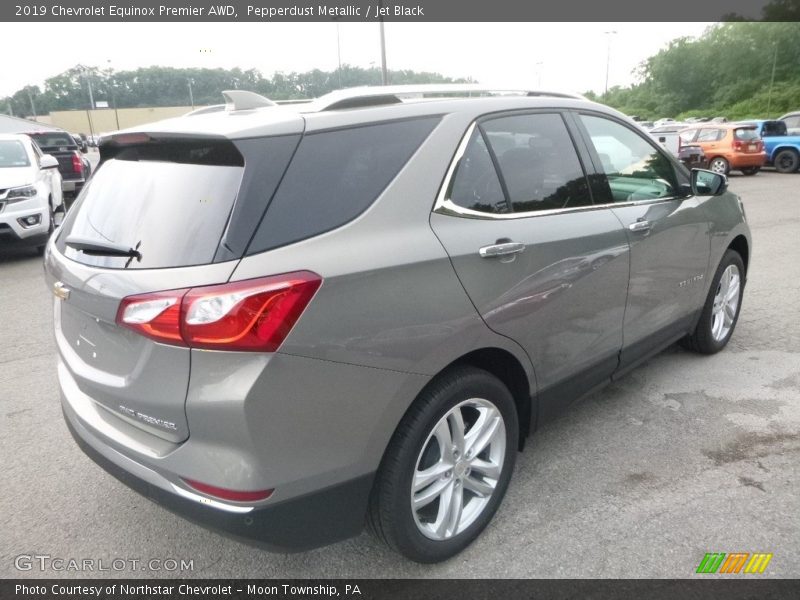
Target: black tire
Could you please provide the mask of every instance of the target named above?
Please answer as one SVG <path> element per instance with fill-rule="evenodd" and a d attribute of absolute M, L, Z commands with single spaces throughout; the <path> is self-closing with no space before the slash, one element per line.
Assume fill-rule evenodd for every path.
<path fill-rule="evenodd" d="M 749 176 L 755 175 L 759 172 L 761 168 L 759 167 L 748 167 L 746 168 L 742 168 L 741 171 L 744 175 Z"/>
<path fill-rule="evenodd" d="M 414 402 L 399 424 L 386 450 L 377 475 L 370 499 L 367 522 L 372 533 L 390 547 L 412 560 L 421 563 L 433 563 L 448 559 L 461 551 L 476 539 L 492 518 L 504 496 L 513 470 L 518 446 L 519 429 L 517 411 L 512 395 L 501 381 L 489 373 L 480 369 L 464 366 L 454 368 L 443 374 L 428 386 Z M 499 476 L 488 501 L 473 522 L 447 539 L 435 540 L 424 535 L 418 525 L 411 505 L 413 477 L 416 471 L 418 460 L 424 460 L 423 450 L 428 450 L 434 439 L 430 437 L 435 427 L 451 410 L 464 401 L 477 398 L 489 401 L 499 411 L 505 426 L 505 451 Z M 469 486 L 459 483 L 464 498 L 471 498 L 472 492 L 465 491 Z M 441 477 L 455 477 L 456 468 Z M 430 504 L 436 505 L 445 496 L 441 495 Z M 467 422 L 465 428 L 468 433 L 472 425 Z"/>
<path fill-rule="evenodd" d="M 781 173 L 792 173 L 796 171 L 800 168 L 800 155 L 795 151 L 788 148 L 777 153 L 773 162 L 775 169 Z"/>
<path fill-rule="evenodd" d="M 55 228 L 55 214 L 52 205 L 52 199 L 48 200 L 49 214 L 49 219 L 48 238 L 53 232 Z M 36 247 L 37 254 L 40 256 L 44 255 L 46 244 Z"/>
<path fill-rule="evenodd" d="M 727 175 L 730 171 L 730 164 L 724 157 L 718 156 L 709 161 L 708 169 L 716 173 Z"/>
<path fill-rule="evenodd" d="M 693 333 L 682 340 L 682 345 L 688 349 L 704 354 L 713 354 L 723 349 L 727 344 L 735 329 L 741 307 L 744 288 L 745 274 L 744 265 L 741 256 L 735 251 L 728 248 L 720 262 L 712 283 L 698 323 Z M 717 340 L 712 332 L 714 321 L 714 312 L 715 298 L 720 287 L 720 281 L 725 271 L 731 264 L 737 268 L 740 277 L 738 293 L 738 301 L 730 329 L 725 336 Z"/>

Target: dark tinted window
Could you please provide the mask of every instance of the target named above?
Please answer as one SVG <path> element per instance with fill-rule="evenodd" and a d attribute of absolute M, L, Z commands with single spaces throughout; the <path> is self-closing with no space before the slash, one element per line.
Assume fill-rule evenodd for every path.
<path fill-rule="evenodd" d="M 496 157 L 502 179 L 514 212 L 524 212 L 572 207 L 591 204 L 587 183 L 575 149 L 563 120 L 559 114 L 528 114 L 498 118 L 486 121 L 481 126 Z"/>
<path fill-rule="evenodd" d="M 764 121 L 762 128 L 762 136 L 766 137 L 771 136 L 787 136 L 787 128 L 786 124 L 782 121 Z"/>
<path fill-rule="evenodd" d="M 111 268 L 160 268 L 204 264 L 212 262 L 240 185 L 243 169 L 241 157 L 230 142 L 195 141 L 191 143 L 163 144 L 158 147 L 138 147 L 123 149 L 113 158 L 104 161 L 84 188 L 75 206 L 63 224 L 56 244 L 67 257 L 82 263 Z M 141 260 L 129 260 L 124 257 L 94 256 L 65 245 L 69 237 L 139 249 Z M 223 164 L 213 164 L 214 156 Z M 190 162 L 194 157 L 199 163 Z"/>
<path fill-rule="evenodd" d="M 458 206 L 472 210 L 489 213 L 509 213 L 509 206 L 504 194 L 497 174 L 483 136 L 479 129 L 475 128 L 465 151 L 458 163 L 451 179 L 450 186 L 447 197 Z"/>
<path fill-rule="evenodd" d="M 629 128 L 609 119 L 587 115 L 581 115 L 581 119 L 587 130 L 608 183 L 608 188 L 601 192 L 608 197 L 596 199 L 601 202 L 623 202 L 661 198 L 675 195 L 677 187 L 675 171 L 669 159 L 643 136 Z"/>
<path fill-rule="evenodd" d="M 65 132 L 44 132 L 31 134 L 30 135 L 42 149 L 64 147 L 75 148 L 77 145 L 70 135 Z"/>
<path fill-rule="evenodd" d="M 439 117 L 428 118 L 386 123 L 308 134 L 303 137 L 280 185 L 248 250 L 252 254 L 301 240 L 341 226 L 356 217 L 372 204 L 398 173 L 439 121 Z"/>

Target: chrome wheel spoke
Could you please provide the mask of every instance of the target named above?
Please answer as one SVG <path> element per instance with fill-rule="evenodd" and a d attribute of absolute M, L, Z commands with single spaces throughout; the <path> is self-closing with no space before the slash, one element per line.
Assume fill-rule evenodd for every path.
<path fill-rule="evenodd" d="M 440 461 L 432 466 L 421 471 L 416 471 L 413 478 L 413 486 L 414 492 L 418 492 L 431 484 L 437 480 L 444 478 L 448 472 L 452 470 L 452 465 L 444 461 Z"/>
<path fill-rule="evenodd" d="M 434 434 L 440 449 L 442 459 L 453 460 L 453 441 L 448 424 L 447 419 L 442 419 L 438 424 L 434 432 Z"/>
<path fill-rule="evenodd" d="M 467 456 L 469 458 L 478 456 L 490 444 L 501 429 L 502 420 L 498 412 L 493 409 L 487 409 L 476 422 L 470 430 L 466 438 Z"/>
<path fill-rule="evenodd" d="M 502 469 L 501 465 L 491 462 L 476 458 L 470 462 L 470 468 L 472 472 L 477 472 L 486 477 L 494 480 L 498 480 Z"/>
<path fill-rule="evenodd" d="M 454 449 L 458 452 L 459 456 L 463 456 L 465 452 L 465 426 L 462 414 L 460 410 L 453 410 L 448 416 L 447 420 L 450 426 L 452 440 Z"/>
<path fill-rule="evenodd" d="M 419 493 L 413 496 L 413 507 L 415 511 L 425 507 L 443 494 L 452 484 L 452 479 L 440 479 L 423 490 Z"/>
<path fill-rule="evenodd" d="M 439 530 L 446 535 L 451 536 L 457 533 L 460 522 L 463 509 L 463 491 L 461 485 L 456 482 L 452 487 L 449 496 L 449 500 L 442 524 L 444 531 Z"/>
<path fill-rule="evenodd" d="M 494 484 L 485 481 L 468 475 L 464 480 L 464 487 L 480 497 L 487 498 L 491 495 L 494 490 Z"/>

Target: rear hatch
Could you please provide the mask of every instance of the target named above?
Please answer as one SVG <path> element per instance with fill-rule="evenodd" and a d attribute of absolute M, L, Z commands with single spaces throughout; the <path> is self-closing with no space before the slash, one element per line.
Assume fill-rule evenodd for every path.
<path fill-rule="evenodd" d="M 747 154 L 759 153 L 763 151 L 763 143 L 760 138 L 755 126 L 738 127 L 734 131 L 734 139 L 733 144 L 734 150 Z"/>
<path fill-rule="evenodd" d="M 191 350 L 185 346 L 162 343 L 117 324 L 121 301 L 131 295 L 227 282 L 238 260 L 214 260 L 242 183 L 245 160 L 232 142 L 217 138 L 171 139 L 155 140 L 143 135 L 132 140 L 136 143 L 112 145 L 103 151 L 103 161 L 60 228 L 54 251 L 47 254 L 48 284 L 57 291 L 54 307 L 55 333 L 63 365 L 62 376 L 72 378 L 79 390 L 101 406 L 138 427 L 171 442 L 182 442 L 189 434 L 184 408 L 191 367 Z"/>

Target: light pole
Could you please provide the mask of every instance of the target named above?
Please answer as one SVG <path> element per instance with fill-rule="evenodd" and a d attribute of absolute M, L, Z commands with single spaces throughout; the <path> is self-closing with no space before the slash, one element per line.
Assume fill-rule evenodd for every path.
<path fill-rule="evenodd" d="M 341 71 L 342 67 L 341 55 L 340 32 L 340 24 L 338 21 L 339 17 L 335 17 L 334 19 L 336 22 L 337 49 L 338 69 L 337 68 L 339 88 L 342 89 L 342 75 Z"/>
<path fill-rule="evenodd" d="M 190 102 L 192 110 L 194 110 L 194 106 L 193 91 L 192 86 L 193 82 L 192 78 L 187 78 L 188 88 L 190 98 Z"/>
<path fill-rule="evenodd" d="M 33 97 L 29 87 L 26 87 L 25 89 L 29 98 L 32 112 L 33 113 L 34 121 L 37 117 L 37 115 Z"/>
<path fill-rule="evenodd" d="M 87 82 L 88 91 L 90 104 L 90 108 L 86 111 L 88 124 L 91 136 L 94 137 L 93 122 L 92 124 L 91 110 L 93 110 L 95 106 L 94 102 L 90 76 L 88 74 L 89 70 L 88 67 L 81 65 L 77 65 L 77 68 L 81 74 L 81 75 Z"/>
<path fill-rule="evenodd" d="M 768 103 L 767 116 L 769 117 L 770 112 L 771 108 L 771 98 L 774 81 L 777 59 L 777 55 L 778 47 L 776 42 L 774 45 L 774 52 L 771 79 L 768 95 Z"/>
<path fill-rule="evenodd" d="M 537 81 L 537 87 L 541 88 L 541 82 L 542 76 L 541 69 L 542 71 L 543 62 L 541 61 L 537 61 L 534 66 L 536 67 Z"/>
<path fill-rule="evenodd" d="M 604 96 L 607 95 L 608 89 L 609 76 L 610 62 L 610 56 L 612 35 L 616 35 L 618 31 L 612 30 L 608 31 L 603 32 L 607 37 L 607 61 L 606 68 L 605 87 Z"/>
<path fill-rule="evenodd" d="M 384 20 L 382 15 L 383 11 L 383 0 L 379 0 L 379 5 L 381 12 L 381 16 L 379 20 L 380 32 L 381 61 L 382 79 L 382 85 L 388 85 L 388 73 L 386 61 L 385 33 L 384 26 Z"/>
<path fill-rule="evenodd" d="M 116 82 L 113 73 L 113 69 L 111 65 L 111 60 L 107 58 L 107 62 L 109 66 L 109 70 L 110 88 L 112 101 L 115 113 L 115 117 L 116 127 L 118 131 L 120 127 L 118 111 L 116 100 L 115 93 Z"/>

